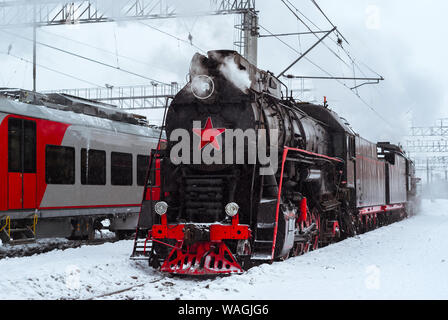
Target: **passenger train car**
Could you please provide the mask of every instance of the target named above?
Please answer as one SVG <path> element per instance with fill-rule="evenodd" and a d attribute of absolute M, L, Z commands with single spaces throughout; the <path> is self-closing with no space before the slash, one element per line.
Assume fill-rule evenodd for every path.
<path fill-rule="evenodd" d="M 18 242 L 47 237 L 92 238 L 95 230 L 101 228 L 101 220 L 110 219 L 109 228 L 121 237 L 135 230 L 151 148 L 156 148 L 161 130 L 147 126 L 144 117 L 127 113 L 112 106 L 63 94 L 41 94 L 17 89 L 0 89 L 0 236 L 3 242 Z"/>

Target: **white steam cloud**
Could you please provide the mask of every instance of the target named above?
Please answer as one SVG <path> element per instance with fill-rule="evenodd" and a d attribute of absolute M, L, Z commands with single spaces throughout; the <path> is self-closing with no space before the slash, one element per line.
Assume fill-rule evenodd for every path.
<path fill-rule="evenodd" d="M 237 65 L 234 60 L 234 56 L 229 56 L 224 58 L 223 62 L 219 68 L 219 70 L 227 80 L 231 82 L 238 88 L 243 92 L 247 92 L 251 85 L 251 81 L 247 70 L 241 70 Z"/>

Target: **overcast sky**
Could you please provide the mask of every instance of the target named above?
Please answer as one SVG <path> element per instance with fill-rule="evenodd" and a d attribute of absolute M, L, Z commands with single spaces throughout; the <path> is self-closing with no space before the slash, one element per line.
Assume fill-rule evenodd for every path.
<path fill-rule="evenodd" d="M 364 103 L 349 89 L 355 85 L 353 81 L 340 82 L 325 80 L 306 81 L 304 86 L 312 91 L 301 97 L 322 103 L 326 95 L 331 108 L 349 121 L 355 130 L 372 141 L 404 142 L 404 136 L 411 121 L 416 125 L 431 125 L 439 117 L 448 117 L 448 100 L 446 70 L 446 58 L 448 26 L 445 15 L 448 10 L 448 2 L 443 0 L 418 1 L 414 0 L 338 0 L 316 0 L 320 6 L 350 44 L 343 43 L 344 48 L 358 64 L 365 76 L 376 76 L 375 71 L 386 79 L 378 85 L 364 85 L 357 90 Z M 185 82 L 190 60 L 195 52 L 217 49 L 233 49 L 235 15 L 207 17 L 194 17 L 164 20 L 151 20 L 144 22 L 173 36 L 157 31 L 139 22 L 129 22 L 45 27 L 38 30 L 39 41 L 140 74 L 145 77 L 167 82 Z M 71 75 L 84 81 L 74 79 L 38 67 L 38 90 L 103 86 L 107 83 L 117 86 L 126 85 L 149 84 L 149 80 L 112 69 L 43 47 L 38 45 L 38 63 Z M 32 60 L 32 46 L 30 41 L 18 38 L 10 34 L 0 33 L 0 86 L 32 89 L 32 65 L 17 58 Z M 352 77 L 353 73 L 352 65 L 343 49 L 337 46 L 330 38 L 324 41 L 333 53 L 321 44 L 306 57 L 326 71 L 320 70 L 308 61 L 302 60 L 287 72 L 296 75 L 327 76 L 326 72 L 334 76 Z M 296 51 L 303 52 L 317 40 L 315 36 L 281 37 L 290 47 L 273 38 L 259 38 L 258 66 L 278 74 L 298 57 Z M 263 27 L 274 33 L 308 31 L 284 5 L 280 0 L 257 0 L 256 4 L 259 11 L 260 33 L 267 34 Z M 309 0 L 289 0 L 322 30 L 330 30 L 331 26 Z M 173 0 L 177 12 L 205 11 L 210 0 L 180 1 Z M 31 29 L 8 29 L 8 32 L 31 38 Z M 300 80 L 286 81 L 292 88 L 300 88 Z M 193 47 L 186 41 L 190 33 L 193 37 Z M 160 118 L 160 112 L 148 114 L 155 119 Z M 364 76 L 356 67 L 355 75 Z M 103 6 L 113 1 L 102 0 Z M 338 54 L 345 62 L 339 61 Z M 6 55 L 9 49 L 11 56 Z"/>

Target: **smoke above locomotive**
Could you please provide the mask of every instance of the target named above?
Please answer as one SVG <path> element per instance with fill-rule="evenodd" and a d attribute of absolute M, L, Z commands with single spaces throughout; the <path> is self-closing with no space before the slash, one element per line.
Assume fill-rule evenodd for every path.
<path fill-rule="evenodd" d="M 244 59 L 233 51 L 227 51 L 224 50 L 220 51 L 210 51 L 208 54 L 208 58 L 198 53 L 192 59 L 190 67 L 190 76 L 192 77 L 191 88 L 192 93 L 195 94 L 196 90 L 205 83 L 202 81 L 196 81 L 199 79 L 203 80 L 205 75 L 210 80 L 210 76 L 216 76 L 217 72 L 211 75 L 210 68 L 217 70 L 226 79 L 242 92 L 247 94 L 252 82 L 250 75 L 250 71 L 244 65 Z M 206 80 L 205 84 L 206 88 L 210 84 Z M 202 96 L 197 96 L 197 98 L 202 99 Z M 259 79 L 253 79 L 256 81 Z"/>

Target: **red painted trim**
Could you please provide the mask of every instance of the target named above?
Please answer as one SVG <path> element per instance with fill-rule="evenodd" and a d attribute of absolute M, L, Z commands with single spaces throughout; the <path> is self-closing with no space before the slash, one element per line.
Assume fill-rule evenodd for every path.
<path fill-rule="evenodd" d="M 336 158 L 335 158 L 320 154 L 311 152 L 306 150 L 295 148 L 288 147 L 284 147 L 284 149 L 289 151 L 289 150 L 298 152 L 307 154 L 334 161 L 338 162 L 343 163 L 343 160 Z"/>
<path fill-rule="evenodd" d="M 307 199 L 305 196 L 300 202 L 300 215 L 298 221 L 298 223 L 303 222 L 307 220 Z"/>
<path fill-rule="evenodd" d="M 165 214 L 164 213 L 161 217 L 161 224 L 165 226 L 167 226 L 167 215 Z"/>
<path fill-rule="evenodd" d="M 36 208 L 37 201 L 36 197 L 37 189 L 37 177 L 36 173 L 24 173 L 23 176 L 23 209 L 32 209 Z"/>
<path fill-rule="evenodd" d="M 23 182 L 21 173 L 12 172 L 8 172 L 8 203 L 7 208 L 13 210 L 21 209 L 23 208 L 22 204 L 23 200 L 22 195 Z"/>
<path fill-rule="evenodd" d="M 153 239 L 170 239 L 183 240 L 184 238 L 184 232 L 183 230 L 185 225 L 184 224 L 174 225 L 169 226 L 165 224 L 162 224 L 158 225 L 153 225 L 151 234 Z"/>
<path fill-rule="evenodd" d="M 148 188 L 146 195 L 146 199 L 145 200 L 159 201 L 160 200 L 160 196 L 161 192 L 160 187 L 151 187 L 153 188 Z M 153 189 L 151 190 L 148 189 Z M 151 195 L 152 192 L 152 197 Z"/>
<path fill-rule="evenodd" d="M 368 215 L 381 212 L 386 212 L 395 210 L 402 209 L 404 208 L 404 204 L 395 204 L 391 205 L 385 205 L 375 206 L 369 207 L 359 208 L 359 214 L 362 215 Z"/>
<path fill-rule="evenodd" d="M 221 274 L 242 273 L 243 271 L 242 267 L 238 263 L 229 249 L 223 242 L 212 243 L 208 242 L 198 242 L 190 246 L 187 246 L 185 251 L 180 248 L 182 242 L 178 243 L 178 247 L 174 247 L 163 263 L 160 269 L 163 272 L 188 275 L 200 275 Z"/>
<path fill-rule="evenodd" d="M 43 120 L 37 119 L 36 127 L 37 133 L 37 140 L 36 153 L 37 161 L 36 165 L 37 173 L 37 193 L 36 200 L 37 198 L 36 206 L 40 207 L 46 191 L 47 186 L 46 181 L 45 172 L 46 172 L 45 168 L 46 148 L 47 145 L 55 145 L 60 146 L 68 129 L 70 125 L 47 120 Z"/>
<path fill-rule="evenodd" d="M 382 206 L 374 206 L 372 207 L 367 207 L 359 209 L 359 213 L 362 215 L 367 214 L 371 214 L 379 212 L 383 211 L 382 210 Z"/>
<path fill-rule="evenodd" d="M 8 148 L 7 150 L 8 142 L 8 135 L 7 120 L 8 116 L 5 116 L 0 124 L 0 156 L 0 173 L 0 211 L 6 211 L 8 203 Z"/>
<path fill-rule="evenodd" d="M 331 222 L 332 224 L 332 236 L 335 237 L 337 233 L 340 229 L 338 221 L 333 221 Z"/>
<path fill-rule="evenodd" d="M 248 225 L 233 225 L 213 224 L 209 226 L 210 234 L 210 241 L 215 242 L 225 240 L 242 240 L 249 239 L 251 235 L 251 232 Z M 158 225 L 153 225 L 151 234 L 153 239 L 175 239 L 179 241 L 184 241 L 184 224 L 170 225 L 166 224 L 166 221 L 162 220 L 162 224 Z"/>
<path fill-rule="evenodd" d="M 275 250 L 278 227 L 279 208 L 281 199 L 281 194 L 283 181 L 284 167 L 286 160 L 288 152 L 291 148 L 285 147 L 283 153 L 282 159 L 281 174 L 280 178 L 279 189 L 277 197 L 277 201 L 276 212 L 274 230 L 273 240 L 273 244 L 271 254 L 271 260 L 274 260 L 274 254 Z"/>

